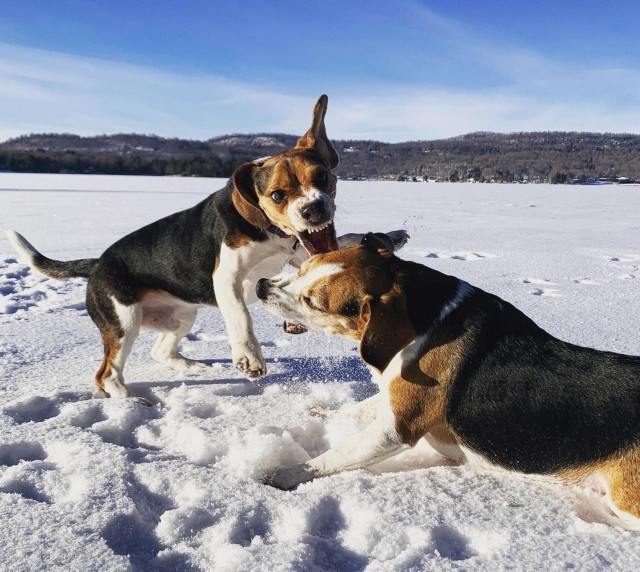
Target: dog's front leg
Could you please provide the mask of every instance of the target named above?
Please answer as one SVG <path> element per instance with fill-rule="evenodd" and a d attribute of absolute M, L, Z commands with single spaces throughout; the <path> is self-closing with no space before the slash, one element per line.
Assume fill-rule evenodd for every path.
<path fill-rule="evenodd" d="M 384 235 L 388 238 L 391 251 L 396 251 L 402 248 L 406 244 L 410 237 L 406 230 L 396 230 L 383 233 L 378 233 L 376 234 Z M 366 234 L 354 233 L 349 233 L 338 237 L 338 244 L 341 249 L 360 244 L 362 239 Z"/>
<path fill-rule="evenodd" d="M 217 303 L 224 320 L 234 365 L 250 379 L 255 379 L 265 375 L 267 370 L 260 346 L 253 331 L 252 320 L 244 299 L 243 282 L 246 276 L 245 270 L 252 261 L 245 260 L 234 251 L 223 246 L 220 257 L 220 262 L 213 276 L 214 291 Z"/>
<path fill-rule="evenodd" d="M 267 484 L 283 490 L 291 490 L 303 483 L 318 477 L 328 476 L 342 471 L 360 468 L 379 462 L 410 447 L 401 443 L 397 434 L 394 420 L 384 416 L 379 416 L 362 431 L 350 437 L 342 443 L 306 463 L 278 469 L 265 480 Z"/>

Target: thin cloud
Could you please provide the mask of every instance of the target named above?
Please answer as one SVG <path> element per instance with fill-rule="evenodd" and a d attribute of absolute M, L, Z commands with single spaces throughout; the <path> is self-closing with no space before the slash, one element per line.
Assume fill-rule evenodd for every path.
<path fill-rule="evenodd" d="M 310 93 L 285 87 L 279 90 L 219 76 L 171 73 L 148 67 L 39 50 L 0 43 L 0 139 L 36 132 L 69 132 L 85 135 L 105 133 L 133 132 L 202 139 L 235 132 L 281 132 L 300 134 L 309 126 L 311 109 L 319 93 Z M 559 65 L 549 65 L 550 72 L 542 77 L 532 74 L 528 82 L 512 80 L 492 89 L 453 89 L 431 86 L 365 84 L 334 88 L 328 79 L 326 90 L 331 100 L 326 124 L 330 136 L 337 139 L 362 138 L 390 141 L 442 138 L 475 131 L 504 131 L 555 130 L 634 132 L 640 125 L 640 73 L 636 70 L 592 70 L 566 69 Z M 543 61 L 535 55 L 531 69 L 538 69 Z"/>
<path fill-rule="evenodd" d="M 230 132 L 251 131 L 279 123 L 287 112 L 305 106 L 309 115 L 309 104 L 305 98 L 276 93 L 248 83 L 236 82 L 222 77 L 173 74 L 141 66 L 8 45 L 0 43 L 0 137 L 7 138 L 35 130 L 39 132 L 62 131 L 86 134 L 124 132 L 156 133 L 160 135 L 205 138 Z"/>

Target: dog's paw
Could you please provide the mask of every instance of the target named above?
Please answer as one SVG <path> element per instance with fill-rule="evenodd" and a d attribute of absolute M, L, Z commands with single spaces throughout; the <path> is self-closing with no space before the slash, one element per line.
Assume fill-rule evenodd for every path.
<path fill-rule="evenodd" d="M 394 245 L 394 252 L 400 249 L 407 243 L 410 238 L 409 233 L 405 230 L 395 230 L 397 231 L 392 231 L 385 233 L 392 241 Z"/>
<path fill-rule="evenodd" d="M 234 359 L 234 364 L 237 369 L 245 374 L 250 379 L 257 379 L 266 375 L 267 371 L 266 364 L 262 362 L 247 356 L 241 356 L 240 358 Z"/>
<path fill-rule="evenodd" d="M 283 328 L 284 332 L 289 334 L 296 335 L 302 334 L 307 332 L 309 330 L 305 326 L 285 321 L 283 323 Z"/>
<path fill-rule="evenodd" d="M 149 407 L 155 406 L 154 402 L 146 398 L 138 396 L 127 390 L 129 394 L 120 398 L 129 400 L 140 404 Z M 99 399 L 108 399 L 113 397 L 103 389 L 97 389 L 92 398 Z"/>
<path fill-rule="evenodd" d="M 239 347 L 237 352 L 233 350 L 233 361 L 235 368 L 244 373 L 248 378 L 253 380 L 266 375 L 267 371 L 266 363 L 261 353 L 257 340 L 256 343 L 243 344 Z"/>
<path fill-rule="evenodd" d="M 288 491 L 296 489 L 300 484 L 311 481 L 316 476 L 314 472 L 307 468 L 306 464 L 300 464 L 287 467 L 283 467 L 275 470 L 266 477 L 263 482 L 268 485 L 281 490 Z"/>

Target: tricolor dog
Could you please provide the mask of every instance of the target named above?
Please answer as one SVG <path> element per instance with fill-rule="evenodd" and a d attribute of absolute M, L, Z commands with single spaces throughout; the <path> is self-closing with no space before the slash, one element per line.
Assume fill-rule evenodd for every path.
<path fill-rule="evenodd" d="M 609 506 L 628 528 L 640 528 L 640 358 L 581 347 L 556 339 L 510 304 L 463 281 L 393 255 L 384 236 L 368 234 L 360 245 L 312 257 L 297 272 L 259 281 L 256 291 L 270 311 L 315 330 L 340 334 L 359 341 L 361 354 L 381 392 L 362 404 L 374 405 L 375 420 L 358 434 L 304 464 L 278 469 L 267 481 L 280 489 L 291 489 L 314 478 L 371 465 L 415 445 L 423 436 L 442 454 L 457 461 L 477 461 L 508 470 L 556 477 L 565 483 L 599 485 L 608 496 Z"/>
<path fill-rule="evenodd" d="M 299 266 L 308 255 L 339 248 L 333 223 L 335 207 L 336 178 L 332 171 L 339 164 L 338 156 L 327 137 L 324 122 L 328 98 L 322 95 L 314 108 L 312 126 L 293 149 L 274 156 L 239 166 L 225 187 L 191 208 L 165 217 L 118 240 L 98 258 L 64 261 L 51 260 L 41 254 L 20 235 L 12 231 L 7 233 L 13 245 L 26 261 L 41 272 L 53 278 L 87 277 L 87 311 L 101 332 L 105 355 L 94 380 L 100 391 L 110 397 L 133 397 L 124 382 L 123 371 L 127 357 L 141 328 L 149 328 L 160 332 L 151 354 L 153 358 L 177 370 L 202 365 L 178 354 L 178 343 L 191 330 L 198 308 L 217 305 L 222 313 L 235 366 L 251 379 L 263 376 L 267 370 L 246 304 L 255 300 L 255 284 L 259 277 L 276 275 L 288 263 Z M 402 244 L 406 239 L 406 233 L 397 232 L 392 236 Z"/>

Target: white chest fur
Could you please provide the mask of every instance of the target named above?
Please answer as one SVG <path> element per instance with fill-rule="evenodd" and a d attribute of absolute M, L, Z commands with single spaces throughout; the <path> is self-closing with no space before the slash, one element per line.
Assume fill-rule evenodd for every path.
<path fill-rule="evenodd" d="M 214 284 L 221 281 L 237 284 L 237 295 L 241 295 L 246 303 L 254 303 L 257 299 L 255 287 L 259 278 L 270 278 L 281 271 L 295 253 L 294 246 L 294 238 L 287 239 L 271 236 L 264 242 L 253 242 L 236 249 L 230 248 L 223 244 L 220 253 L 220 264 L 214 276 Z M 223 293 L 216 290 L 216 297 L 218 298 Z"/>

